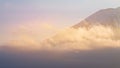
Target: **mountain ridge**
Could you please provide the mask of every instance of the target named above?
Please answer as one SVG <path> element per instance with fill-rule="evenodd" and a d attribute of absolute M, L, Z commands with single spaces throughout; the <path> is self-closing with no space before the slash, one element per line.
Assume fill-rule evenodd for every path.
<path fill-rule="evenodd" d="M 107 25 L 112 26 L 116 26 L 120 25 L 120 7 L 116 8 L 109 8 L 100 10 L 89 16 L 83 20 L 79 23 L 73 26 L 73 28 L 86 27 L 93 25 L 98 25 L 99 24 L 107 26 Z"/>

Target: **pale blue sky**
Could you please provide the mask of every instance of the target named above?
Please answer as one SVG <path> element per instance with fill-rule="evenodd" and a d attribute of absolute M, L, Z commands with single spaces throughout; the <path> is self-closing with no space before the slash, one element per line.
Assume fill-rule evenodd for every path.
<path fill-rule="evenodd" d="M 22 21 L 23 19 L 23 21 L 36 18 L 37 17 L 41 18 L 41 17 L 45 19 L 45 21 L 47 16 L 47 19 L 52 18 L 57 18 L 58 16 L 58 20 L 56 21 L 62 21 L 60 22 L 55 22 L 57 23 L 61 23 L 63 21 L 63 23 L 65 18 L 67 20 L 66 24 L 78 22 L 80 18 L 81 19 L 82 19 L 97 11 L 98 10 L 102 9 L 103 8 L 116 7 L 120 6 L 120 1 L 118 0 L 0 0 L 0 17 L 1 23 L 4 22 L 4 23 L 8 23 L 9 20 L 9 23 L 16 22 L 16 19 L 18 22 L 18 20 Z M 63 20 L 62 19 L 63 17 Z"/>
<path fill-rule="evenodd" d="M 8 37 L 12 37 L 9 33 L 10 28 L 12 27 L 12 28 L 19 24 L 28 23 L 32 21 L 34 25 L 34 22 L 38 21 L 38 23 L 42 23 L 46 22 L 50 24 L 54 24 L 55 26 L 60 28 L 67 27 L 68 27 L 79 22 L 83 19 L 95 12 L 101 9 L 108 8 L 113 8 L 120 7 L 120 0 L 0 0 L 0 39 L 1 37 L 0 42 L 7 41 L 5 40 L 10 38 Z"/>
<path fill-rule="evenodd" d="M 58 24 L 61 22 L 63 22 L 63 25 L 73 24 L 79 21 L 79 20 L 84 18 L 97 11 L 101 9 L 112 7 L 119 7 L 120 5 L 120 1 L 118 0 L 0 0 L 0 17 L 1 23 L 16 23 L 22 21 L 24 21 L 36 18 L 42 19 L 41 18 L 46 20 L 50 18 L 57 18 L 58 20 L 54 22 Z M 64 19 L 66 20 L 66 24 L 64 23 Z M 57 22 L 58 21 L 60 22 Z"/>

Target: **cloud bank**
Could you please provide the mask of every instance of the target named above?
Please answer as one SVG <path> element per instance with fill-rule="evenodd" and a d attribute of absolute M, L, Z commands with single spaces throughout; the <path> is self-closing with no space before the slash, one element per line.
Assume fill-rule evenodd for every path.
<path fill-rule="evenodd" d="M 116 48 L 120 47 L 120 28 L 118 27 L 114 27 L 99 25 L 93 25 L 93 26 L 89 28 L 83 27 L 81 27 L 78 29 L 71 28 L 67 29 L 66 30 L 61 32 L 52 38 L 51 38 L 44 42 L 43 47 L 48 48 L 46 47 L 53 49 L 65 49 L 72 50 L 76 49 L 81 50 L 92 49 L 107 48 Z"/>
<path fill-rule="evenodd" d="M 81 27 L 77 29 L 73 28 L 68 28 L 61 31 L 54 36 L 44 40 L 43 41 L 35 39 L 36 38 L 32 39 L 34 38 L 30 35 L 27 35 L 23 36 L 25 35 L 19 36 L 21 37 L 17 39 L 19 40 L 15 40 L 11 42 L 8 44 L 6 45 L 10 45 L 16 47 L 20 49 L 21 47 L 24 48 L 30 49 L 32 48 L 34 50 L 71 50 L 69 51 L 74 50 L 92 50 L 96 49 L 113 48 L 119 48 L 120 46 L 120 27 L 112 26 L 97 25 L 93 25 L 90 27 Z M 39 36 L 38 37 L 39 39 Z"/>

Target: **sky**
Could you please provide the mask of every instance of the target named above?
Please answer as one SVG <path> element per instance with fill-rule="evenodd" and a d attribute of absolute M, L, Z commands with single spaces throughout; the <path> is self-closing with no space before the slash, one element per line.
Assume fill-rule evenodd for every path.
<path fill-rule="evenodd" d="M 54 34 L 59 30 L 70 26 L 74 25 L 93 13 L 101 9 L 109 8 L 113 8 L 120 7 L 120 0 L 18 0 L 0 0 L 0 44 L 7 42 L 10 40 L 17 39 L 19 39 L 15 37 L 19 37 L 19 38 L 29 36 L 32 38 L 36 39 L 36 38 L 40 40 L 48 37 Z M 26 38 L 30 39 L 28 37 Z"/>

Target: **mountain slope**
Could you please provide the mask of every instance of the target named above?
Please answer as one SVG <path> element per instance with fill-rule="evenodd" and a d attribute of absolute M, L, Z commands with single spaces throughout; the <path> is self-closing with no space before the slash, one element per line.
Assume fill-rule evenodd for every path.
<path fill-rule="evenodd" d="M 120 25 L 120 8 L 107 8 L 109 9 L 104 9 L 97 12 L 88 17 L 84 20 L 72 27 L 77 28 L 79 28 L 80 26 L 84 27 L 83 26 L 89 27 L 87 26 L 95 25 L 99 24 L 112 26 L 116 26 Z"/>

